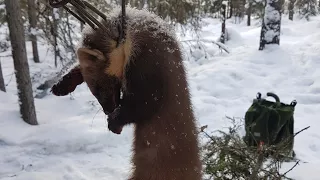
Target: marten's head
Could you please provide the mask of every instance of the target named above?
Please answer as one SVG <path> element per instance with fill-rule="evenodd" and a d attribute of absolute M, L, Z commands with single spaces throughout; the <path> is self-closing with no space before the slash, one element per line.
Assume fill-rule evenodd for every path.
<path fill-rule="evenodd" d="M 91 92 L 99 102 L 106 114 L 110 113 L 119 105 L 120 97 L 120 90 L 122 86 L 123 76 L 125 66 L 128 60 L 131 49 L 131 42 L 128 33 L 125 40 L 126 41 L 117 46 L 117 39 L 119 36 L 119 32 L 117 29 L 117 21 L 108 20 L 107 22 L 104 22 L 106 27 L 111 27 L 108 31 L 100 29 L 93 30 L 89 27 L 86 27 L 83 32 L 83 37 L 80 44 L 81 44 L 77 50 L 77 56 L 79 61 L 79 65 L 70 70 L 66 75 L 64 75 L 60 81 L 52 87 L 52 93 L 58 96 L 64 96 L 74 91 L 77 85 L 86 82 Z"/>

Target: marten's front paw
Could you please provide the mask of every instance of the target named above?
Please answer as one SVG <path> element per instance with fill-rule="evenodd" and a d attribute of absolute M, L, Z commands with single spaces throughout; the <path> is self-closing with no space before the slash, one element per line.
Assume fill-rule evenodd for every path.
<path fill-rule="evenodd" d="M 117 108 L 110 114 L 109 113 L 108 120 L 108 129 L 114 133 L 117 134 L 121 134 L 123 126 L 123 124 L 122 126 L 119 119 L 120 107 L 119 107 Z"/>

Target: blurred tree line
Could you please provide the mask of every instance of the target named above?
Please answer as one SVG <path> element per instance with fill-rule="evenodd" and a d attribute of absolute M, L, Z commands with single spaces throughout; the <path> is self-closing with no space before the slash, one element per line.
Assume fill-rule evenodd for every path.
<path fill-rule="evenodd" d="M 33 58 L 35 62 L 40 62 L 37 52 L 36 45 L 37 37 L 47 42 L 51 47 L 55 55 L 55 66 L 58 66 L 59 63 L 63 65 L 75 59 L 75 44 L 80 35 L 79 33 L 83 26 L 80 22 L 62 8 L 58 9 L 52 9 L 48 4 L 48 0 L 20 0 L 22 15 L 26 33 L 26 41 L 32 41 L 33 45 Z M 154 12 L 173 24 L 186 25 L 193 28 L 199 28 L 201 24 L 201 19 L 205 17 L 221 18 L 222 0 L 126 0 L 128 4 L 139 9 L 146 8 L 150 11 Z M 265 2 L 264 0 L 227 0 L 226 15 L 226 19 L 234 18 L 237 23 L 241 22 L 246 16 L 247 26 L 251 25 L 251 18 L 259 19 L 263 18 Z M 282 5 L 282 13 L 289 13 L 293 14 L 295 12 L 302 17 L 308 18 L 317 14 L 320 3 L 317 7 L 317 0 L 283 0 Z M 86 0 L 102 11 L 107 13 L 116 5 L 120 5 L 121 0 Z M 0 25 L 6 25 L 4 0 L 0 0 Z M 1 42 L 0 48 L 4 48 L 8 44 Z"/>

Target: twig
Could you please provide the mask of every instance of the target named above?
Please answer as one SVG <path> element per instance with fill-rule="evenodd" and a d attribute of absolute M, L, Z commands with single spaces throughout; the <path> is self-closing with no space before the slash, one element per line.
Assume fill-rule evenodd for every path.
<path fill-rule="evenodd" d="M 294 134 L 294 137 L 303 131 L 308 129 L 309 128 L 311 127 L 309 126 L 307 127 L 306 127 Z"/>
<path fill-rule="evenodd" d="M 206 127 L 207 129 L 207 124 L 206 126 L 202 126 L 200 129 L 200 132 L 204 133 L 205 135 L 213 141 L 215 141 L 209 134 L 204 131 L 205 129 Z"/>
<path fill-rule="evenodd" d="M 93 126 L 93 121 L 98 113 L 103 109 L 101 108 L 99 108 L 97 112 L 95 114 L 92 119 L 91 126 L 92 128 Z"/>
<path fill-rule="evenodd" d="M 264 159 L 264 154 L 263 152 L 259 152 L 261 153 L 259 154 L 256 166 L 255 166 L 253 171 L 249 179 L 250 180 L 256 180 L 258 176 L 259 171 L 263 163 Z"/>
<path fill-rule="evenodd" d="M 211 43 L 215 44 L 226 52 L 229 53 L 230 53 L 230 52 L 224 44 L 217 42 L 213 40 L 198 39 L 196 40 L 184 40 L 180 42 L 182 42 L 199 41 Z"/>
<path fill-rule="evenodd" d="M 293 170 L 297 165 L 299 165 L 300 160 L 298 160 L 293 167 L 292 167 L 282 175 L 283 177 L 287 175 L 286 174 Z"/>
<path fill-rule="evenodd" d="M 9 81 L 4 85 L 7 86 L 8 86 L 12 80 L 14 73 L 11 73 L 11 75 Z"/>

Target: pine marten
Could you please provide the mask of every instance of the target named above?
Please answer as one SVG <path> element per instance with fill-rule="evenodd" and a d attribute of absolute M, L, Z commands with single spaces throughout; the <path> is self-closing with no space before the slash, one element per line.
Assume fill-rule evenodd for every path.
<path fill-rule="evenodd" d="M 89 27 L 84 28 L 83 37 L 77 51 L 79 65 L 74 67 L 70 72 L 65 75 L 59 83 L 52 87 L 52 92 L 56 95 L 66 95 L 71 92 L 82 82 L 86 82 L 90 90 L 99 102 L 108 117 L 108 127 L 112 132 L 120 134 L 124 125 L 132 123 L 135 125 L 133 148 L 133 171 L 129 180 L 200 180 L 202 176 L 202 167 L 199 152 L 197 133 L 187 80 L 181 52 L 174 33 L 170 28 L 161 18 L 150 12 L 127 7 L 125 40 L 120 46 L 116 46 L 119 33 L 117 26 L 120 22 L 119 9 L 108 15 L 108 19 L 101 21 L 109 29 L 108 31 L 100 29 L 94 30 Z M 123 96 L 120 100 L 120 91 Z"/>

